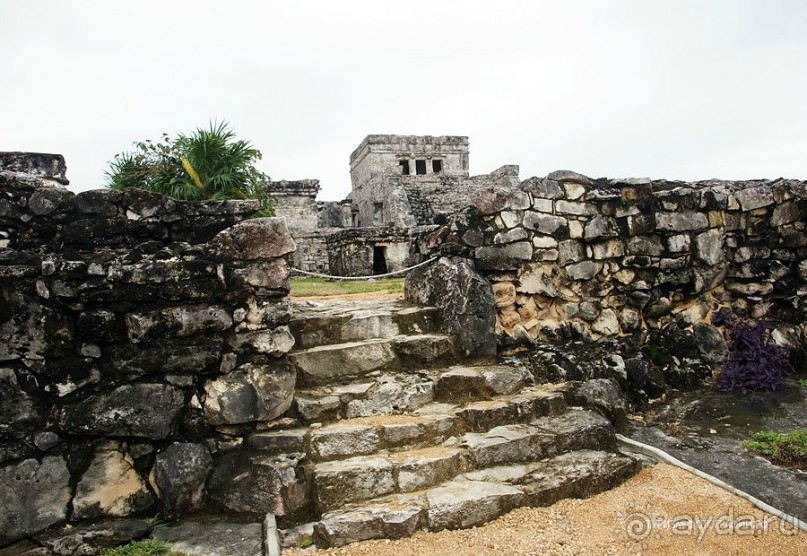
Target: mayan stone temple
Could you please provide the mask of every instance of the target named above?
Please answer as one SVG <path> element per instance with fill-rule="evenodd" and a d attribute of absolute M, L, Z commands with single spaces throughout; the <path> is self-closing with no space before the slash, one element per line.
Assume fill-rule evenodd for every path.
<path fill-rule="evenodd" d="M 37 153 L 0 154 L 0 555 L 95 554 L 108 547 L 151 536 L 191 554 L 276 555 L 282 548 L 337 547 L 364 540 L 403 538 L 416 532 L 479 527 L 517 508 L 547 506 L 567 498 L 585 499 L 631 479 L 650 458 L 620 434 L 642 435 L 631 417 L 665 400 L 668 394 L 709 392 L 738 352 L 730 331 L 751 322 L 777 361 L 804 373 L 807 334 L 807 182 L 796 179 L 686 182 L 652 178 L 593 178 L 566 169 L 521 179 L 518 165 L 505 165 L 485 175 L 469 176 L 469 139 L 462 136 L 367 135 L 350 155 L 351 192 L 343 202 L 318 202 L 319 180 L 271 181 L 276 217 L 262 218 L 255 200 L 180 201 L 138 189 L 69 192 L 64 157 Z M 295 296 L 293 273 L 340 277 L 405 275 L 404 294 L 374 299 L 309 300 Z M 777 496 L 800 486 L 773 473 L 768 480 Z"/>

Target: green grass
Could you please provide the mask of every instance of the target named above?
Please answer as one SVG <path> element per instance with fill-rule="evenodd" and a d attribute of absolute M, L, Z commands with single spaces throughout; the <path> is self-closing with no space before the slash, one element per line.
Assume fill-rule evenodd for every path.
<path fill-rule="evenodd" d="M 404 278 L 341 281 L 329 280 L 311 277 L 291 279 L 291 295 L 297 297 L 326 296 L 367 293 L 381 293 L 394 294 L 403 293 Z"/>
<path fill-rule="evenodd" d="M 158 541 L 153 539 L 132 542 L 126 545 L 106 549 L 101 552 L 99 556 L 188 556 L 184 553 L 171 550 L 170 545 L 162 541 Z"/>
<path fill-rule="evenodd" d="M 800 386 L 807 386 L 807 378 L 802 378 L 798 380 L 800 381 L 799 382 Z"/>
<path fill-rule="evenodd" d="M 759 432 L 752 435 L 750 439 L 743 444 L 748 450 L 765 456 L 774 463 L 801 468 L 807 467 L 807 429 L 799 429 L 786 433 Z"/>

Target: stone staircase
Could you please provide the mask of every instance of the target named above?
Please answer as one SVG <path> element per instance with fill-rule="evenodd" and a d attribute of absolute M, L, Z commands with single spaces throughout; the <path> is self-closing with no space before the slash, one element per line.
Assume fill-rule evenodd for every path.
<path fill-rule="evenodd" d="M 249 448 L 272 461 L 295 453 L 291 465 L 304 470 L 285 483 L 287 497 L 305 501 L 308 510 L 293 512 L 281 521 L 281 538 L 285 546 L 339 546 L 360 540 L 405 537 L 420 529 L 434 530 L 475 527 L 520 506 L 548 505 L 564 497 L 582 497 L 610 488 L 635 473 L 638 462 L 617 452 L 611 422 L 594 412 L 571 405 L 575 387 L 568 384 L 535 385 L 525 369 L 488 362 L 457 363 L 450 338 L 435 331 L 436 311 L 432 308 L 406 306 L 403 302 L 298 302 L 291 327 L 297 343 L 290 357 L 298 372 L 298 391 L 285 428 L 255 433 L 247 441 Z"/>

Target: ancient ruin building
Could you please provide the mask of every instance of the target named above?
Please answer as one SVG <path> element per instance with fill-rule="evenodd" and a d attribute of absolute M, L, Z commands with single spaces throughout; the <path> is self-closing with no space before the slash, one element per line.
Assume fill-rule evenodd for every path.
<path fill-rule="evenodd" d="M 469 143 L 466 136 L 368 135 L 350 156 L 351 193 L 345 201 L 316 203 L 315 197 L 319 188 L 316 180 L 274 182 L 268 186 L 276 201 L 276 215 L 285 217 L 299 247 L 294 260 L 295 266 L 303 270 L 342 275 L 373 275 L 399 270 L 411 263 L 409 244 L 419 234 L 418 227 L 438 223 L 442 217 L 467 207 L 473 195 L 488 187 L 516 187 L 519 183 L 518 166 L 504 166 L 489 174 L 469 176 Z"/>

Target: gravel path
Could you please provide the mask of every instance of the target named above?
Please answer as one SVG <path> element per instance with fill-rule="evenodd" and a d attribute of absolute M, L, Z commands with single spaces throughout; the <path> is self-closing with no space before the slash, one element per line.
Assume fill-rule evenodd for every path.
<path fill-rule="evenodd" d="M 513 554 L 528 555 L 659 555 L 663 556 L 772 554 L 779 555 L 807 555 L 807 533 L 799 532 L 756 509 L 748 503 L 676 467 L 660 464 L 643 470 L 636 476 L 617 488 L 585 500 L 565 500 L 546 508 L 518 509 L 487 525 L 475 529 L 434 533 L 419 532 L 411 538 L 394 541 L 367 541 L 336 549 L 316 551 L 320 556 L 343 555 L 408 556 Z M 283 556 L 310 554 L 310 552 L 284 551 Z"/>

